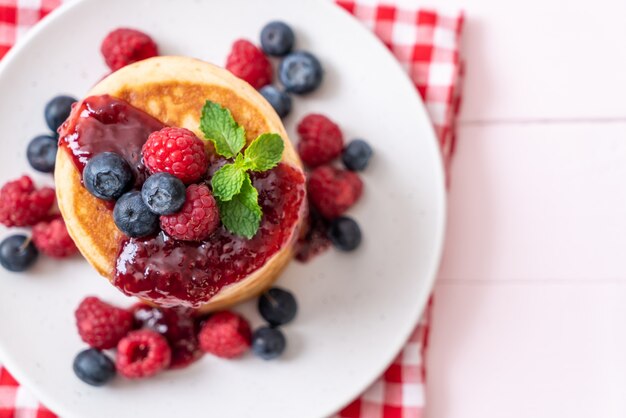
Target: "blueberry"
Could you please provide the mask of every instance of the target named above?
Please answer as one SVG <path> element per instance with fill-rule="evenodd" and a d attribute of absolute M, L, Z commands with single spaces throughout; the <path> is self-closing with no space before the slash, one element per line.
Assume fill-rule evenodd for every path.
<path fill-rule="evenodd" d="M 68 117 L 71 111 L 71 105 L 77 101 L 75 98 L 68 96 L 61 95 L 54 98 L 46 104 L 45 111 L 45 119 L 48 126 L 54 133 Z"/>
<path fill-rule="evenodd" d="M 272 326 L 278 326 L 286 324 L 293 320 L 296 315 L 297 309 L 297 303 L 292 293 L 280 288 L 275 287 L 270 289 L 260 296 L 258 303 L 258 309 L 262 317 Z"/>
<path fill-rule="evenodd" d="M 347 169 L 354 171 L 361 171 L 366 168 L 373 153 L 373 151 L 369 144 L 363 140 L 359 139 L 355 139 L 348 144 L 343 151 L 342 156 L 342 160 Z"/>
<path fill-rule="evenodd" d="M 362 236 L 360 228 L 356 221 L 348 217 L 342 216 L 333 220 L 328 231 L 328 237 L 336 248 L 345 251 L 351 251 L 356 249 L 361 244 Z"/>
<path fill-rule="evenodd" d="M 273 86 L 269 85 L 261 88 L 260 92 L 263 97 L 270 103 L 278 115 L 282 118 L 286 116 L 290 113 L 292 105 L 292 101 L 290 96 L 286 93 Z"/>
<path fill-rule="evenodd" d="M 34 264 L 38 256 L 38 251 L 30 239 L 24 235 L 17 234 L 5 238 L 0 244 L 0 264 L 9 271 L 17 272 L 21 272 L 26 270 Z"/>
<path fill-rule="evenodd" d="M 303 94 L 308 93 L 316 89 L 321 84 L 323 76 L 323 71 L 320 63 L 317 58 L 307 52 L 301 51 L 297 51 L 290 54 L 281 61 L 279 68 L 279 76 L 280 80 L 285 87 L 286 91 L 298 94 Z"/>
<path fill-rule="evenodd" d="M 158 173 L 149 177 L 145 182 L 142 188 L 141 194 L 144 202 L 153 213 L 160 215 L 168 215 L 178 212 L 184 204 L 186 195 L 186 189 L 183 182 L 176 177 L 168 173 Z"/>
<path fill-rule="evenodd" d="M 294 32 L 288 25 L 283 22 L 278 21 L 274 21 L 269 23 L 262 29 L 260 37 L 261 45 L 262 48 L 265 53 L 272 56 L 283 56 L 287 54 L 292 50 L 295 40 Z"/>
<path fill-rule="evenodd" d="M 136 191 L 132 191 L 119 198 L 115 205 L 113 213 L 115 225 L 126 235 L 130 237 L 142 237 L 154 234 L 159 230 L 159 217 L 151 212 L 149 208 L 144 203 L 140 192 Z"/>
<path fill-rule="evenodd" d="M 27 148 L 27 158 L 32 168 L 38 171 L 48 173 L 53 172 L 55 167 L 56 154 L 58 148 L 57 141 L 53 136 L 45 135 L 40 135 L 31 140 Z"/>
<path fill-rule="evenodd" d="M 252 348 L 254 353 L 258 356 L 266 360 L 270 360 L 280 356 L 284 351 L 286 347 L 286 340 L 284 335 L 278 328 L 265 327 L 261 327 L 254 332 L 252 338 Z"/>
<path fill-rule="evenodd" d="M 75 358 L 73 364 L 73 369 L 77 377 L 84 382 L 93 386 L 101 386 L 109 382 L 116 375 L 116 369 L 112 360 L 105 354 L 95 349 L 86 349 L 78 354 Z"/>
<path fill-rule="evenodd" d="M 83 182 L 88 191 L 93 195 L 104 200 L 114 200 L 118 198 L 131 187 L 133 179 L 133 174 L 129 165 L 122 157 L 117 154 L 110 152 L 105 152 L 95 156 L 89 160 L 83 171 Z"/>

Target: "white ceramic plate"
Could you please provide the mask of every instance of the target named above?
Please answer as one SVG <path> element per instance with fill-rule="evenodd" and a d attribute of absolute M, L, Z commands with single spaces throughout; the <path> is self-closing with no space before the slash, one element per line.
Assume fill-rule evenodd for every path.
<path fill-rule="evenodd" d="M 164 373 L 153 379 L 131 382 L 119 379 L 109 387 L 96 389 L 83 384 L 74 376 L 71 367 L 74 355 L 84 347 L 75 330 L 72 311 L 86 294 L 95 294 L 122 305 L 131 303 L 96 274 L 81 258 L 64 263 L 42 260 L 27 274 L 0 273 L 0 358 L 24 385 L 28 385 L 45 404 L 65 418 L 201 416 L 318 418 L 328 416 L 360 394 L 391 362 L 416 324 L 431 289 L 441 254 L 445 210 L 443 173 L 435 137 L 418 94 L 398 64 L 381 43 L 350 16 L 332 4 L 321 0 L 210 1 L 192 0 L 87 0 L 66 5 L 48 18 L 0 63 L 0 123 L 1 129 L 0 178 L 2 182 L 30 171 L 24 155 L 28 139 L 46 130 L 42 114 L 45 102 L 59 92 L 81 96 L 107 72 L 98 48 L 107 31 L 120 26 L 136 27 L 154 36 L 164 54 L 187 55 L 223 64 L 232 41 L 242 36 L 256 41 L 262 25 L 273 19 L 284 19 L 296 29 L 298 48 L 311 50 L 319 57 L 327 72 L 322 88 L 310 96 L 295 99 L 295 109 L 285 122 L 294 139 L 294 124 L 307 112 L 322 112 L 339 122 L 347 138 L 364 137 L 375 147 L 376 157 L 364 175 L 365 195 L 350 214 L 360 221 L 364 234 L 363 246 L 352 255 L 331 251 L 305 265 L 293 262 L 278 283 L 295 291 L 301 307 L 296 321 L 285 328 L 289 345 L 286 355 L 278 361 L 264 362 L 251 355 L 236 361 L 224 361 L 209 356 L 186 370 Z M 256 326 L 261 323 L 252 303 L 240 307 Z M 36 176 L 37 180 L 51 182 L 46 176 Z"/>

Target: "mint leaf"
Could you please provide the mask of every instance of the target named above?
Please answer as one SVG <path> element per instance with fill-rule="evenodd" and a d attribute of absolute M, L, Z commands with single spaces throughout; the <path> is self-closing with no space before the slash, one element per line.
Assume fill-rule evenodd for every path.
<path fill-rule="evenodd" d="M 246 172 L 235 164 L 226 164 L 219 169 L 214 175 L 211 181 L 213 195 L 218 199 L 224 201 L 229 201 L 239 192 L 246 176 Z"/>
<path fill-rule="evenodd" d="M 243 183 L 239 192 L 230 201 L 222 201 L 218 199 L 217 201 L 222 222 L 227 229 L 234 234 L 243 236 L 249 239 L 253 237 L 257 232 L 259 227 L 262 215 L 261 208 L 258 203 L 258 192 L 252 185 L 249 175 L 246 173 Z"/>
<path fill-rule="evenodd" d="M 281 160 L 284 149 L 284 145 L 283 141 L 279 135 L 274 133 L 264 133 L 258 137 L 249 145 L 244 154 L 245 158 L 244 163 L 246 168 L 255 171 L 266 171 L 276 166 Z"/>
<path fill-rule="evenodd" d="M 200 123 L 200 127 L 206 138 L 214 144 L 217 153 L 226 158 L 233 158 L 242 149 L 245 144 L 245 131 L 233 118 L 231 112 L 227 109 L 211 101 L 206 101 L 202 111 Z"/>

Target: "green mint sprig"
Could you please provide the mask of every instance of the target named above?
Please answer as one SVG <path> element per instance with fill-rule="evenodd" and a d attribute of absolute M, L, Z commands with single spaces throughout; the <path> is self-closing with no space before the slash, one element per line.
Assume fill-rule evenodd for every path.
<path fill-rule="evenodd" d="M 250 239 L 257 233 L 262 215 L 261 208 L 258 203 L 258 191 L 254 188 L 248 171 L 266 171 L 274 167 L 280 162 L 284 148 L 284 143 L 280 135 L 273 133 L 265 133 L 260 135 L 241 153 L 246 142 L 245 131 L 234 119 L 230 111 L 216 103 L 207 101 L 203 107 L 200 124 L 200 128 L 208 141 L 212 142 L 218 154 L 228 159 L 234 159 L 233 163 L 228 163 L 221 167 L 214 175 L 211 182 L 214 196 L 217 200 L 221 220 L 225 227 L 233 233 Z"/>

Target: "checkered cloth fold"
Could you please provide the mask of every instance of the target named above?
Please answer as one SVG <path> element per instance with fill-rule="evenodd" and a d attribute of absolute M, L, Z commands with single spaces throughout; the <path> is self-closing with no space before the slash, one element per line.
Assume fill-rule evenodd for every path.
<path fill-rule="evenodd" d="M 376 0 L 337 0 L 337 4 L 352 14 L 379 37 L 392 52 L 409 75 L 423 99 L 439 139 L 444 163 L 448 167 L 454 148 L 454 125 L 460 102 L 460 89 L 463 67 L 459 54 L 459 42 L 464 18 L 460 12 L 446 13 L 418 7 L 399 7 Z M 384 374 L 359 397 L 337 414 L 334 418 L 422 418 L 424 410 L 425 398 L 424 392 L 425 372 L 424 355 L 428 338 L 430 302 L 425 314 L 404 348 Z M 0 0 L 0 59 L 27 30 L 60 4 L 61 0 Z M 55 418 L 54 414 L 38 403 L 27 390 L 11 377 L 7 370 L 0 367 L 0 418 Z"/>

